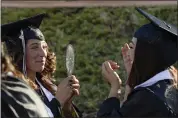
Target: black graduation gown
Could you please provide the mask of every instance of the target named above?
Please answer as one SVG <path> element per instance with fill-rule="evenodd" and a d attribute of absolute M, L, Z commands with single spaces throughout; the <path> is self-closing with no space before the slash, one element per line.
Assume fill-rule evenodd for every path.
<path fill-rule="evenodd" d="M 36 117 L 34 118 L 41 117 L 49 117 L 46 110 L 44 106 L 44 104 L 35 92 L 35 91 L 28 86 L 23 80 L 10 76 L 8 76 L 2 75 L 1 84 L 1 117 L 4 118 L 23 118 Z"/>
<path fill-rule="evenodd" d="M 40 86 L 36 81 L 36 84 L 38 84 L 39 88 L 40 89 L 36 90 L 37 93 L 40 97 L 44 103 L 51 111 L 54 117 L 62 117 L 61 110 L 61 106 L 59 102 L 56 98 L 54 98 L 50 101 L 48 100 L 44 92 L 41 88 Z"/>
<path fill-rule="evenodd" d="M 50 101 L 48 100 L 45 94 L 38 83 L 37 83 L 40 88 L 39 91 L 37 91 L 38 94 L 41 98 L 45 104 L 51 111 L 55 119 L 56 118 L 66 117 L 66 115 L 65 115 L 62 113 L 63 111 L 61 107 L 60 102 L 55 98 L 54 98 Z M 73 104 L 72 103 L 73 107 L 73 111 L 72 113 L 74 114 L 70 114 L 67 116 L 71 117 L 73 116 L 71 115 L 76 115 L 74 116 L 75 118 L 77 114 L 78 117 L 82 117 L 82 114 L 77 107 Z M 51 83 L 51 85 L 53 86 L 53 90 L 54 88 L 57 92 L 57 86 Z M 40 84 L 44 86 L 42 87 L 45 87 L 42 83 Z M 69 113 L 71 113 L 70 111 Z"/>
<path fill-rule="evenodd" d="M 148 87 L 138 88 L 134 90 L 128 95 L 128 99 L 125 102 L 121 108 L 120 107 L 120 103 L 119 99 L 113 97 L 111 98 L 106 99 L 102 104 L 97 114 L 97 117 L 113 117 L 111 118 L 118 117 L 144 117 L 165 117 L 178 117 L 178 90 L 173 87 L 171 87 L 171 84 L 169 80 L 162 80 L 164 81 L 160 81 L 153 85 Z"/>

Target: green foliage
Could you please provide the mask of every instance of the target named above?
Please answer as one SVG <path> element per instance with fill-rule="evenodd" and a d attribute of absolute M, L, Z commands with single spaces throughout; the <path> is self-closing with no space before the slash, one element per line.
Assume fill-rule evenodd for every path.
<path fill-rule="evenodd" d="M 137 28 L 146 23 L 149 22 L 142 16 L 132 7 L 120 7 L 116 8 L 108 7 L 98 7 L 96 8 L 64 8 L 42 9 L 39 8 L 35 9 L 23 8 L 25 9 L 9 8 L 2 8 L 2 23 L 8 23 L 13 21 L 45 12 L 50 16 L 44 20 L 41 26 L 41 29 L 45 36 L 47 42 L 52 51 L 56 52 L 57 60 L 57 70 L 55 74 L 55 77 L 57 81 L 67 76 L 66 72 L 65 63 L 65 50 L 67 44 L 72 43 L 75 49 L 76 59 L 75 69 L 74 73 L 80 81 L 81 84 L 80 97 L 75 98 L 75 102 L 81 110 L 85 112 L 85 113 L 96 112 L 100 103 L 106 98 L 108 94 L 109 86 L 103 82 L 101 74 L 101 65 L 104 61 L 109 59 L 117 61 L 121 67 L 118 72 L 124 84 L 126 76 L 121 55 L 121 48 L 125 42 L 127 42 L 131 39 L 134 32 Z M 169 6 L 160 7 L 156 6 L 152 7 L 141 7 L 146 11 L 164 20 L 177 25 L 177 5 L 167 7 Z"/>

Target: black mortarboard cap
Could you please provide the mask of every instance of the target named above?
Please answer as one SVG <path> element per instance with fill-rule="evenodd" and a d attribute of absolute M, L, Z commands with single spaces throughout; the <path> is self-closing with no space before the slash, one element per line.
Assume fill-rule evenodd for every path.
<path fill-rule="evenodd" d="M 149 20 L 153 23 L 151 24 L 155 24 L 154 25 L 159 27 L 167 31 L 168 32 L 173 34 L 177 36 L 178 33 L 176 32 L 178 32 L 177 29 L 178 31 L 177 27 L 164 21 L 159 19 L 152 15 L 147 13 L 141 9 L 139 8 L 137 8 L 135 9 Z"/>
<path fill-rule="evenodd" d="M 16 36 L 20 35 L 20 31 L 23 30 L 24 32 L 24 36 L 25 40 L 36 38 L 36 39 L 43 38 L 43 36 L 41 32 L 40 32 L 38 28 L 39 28 L 43 19 L 46 15 L 44 12 L 43 14 L 39 14 L 35 16 L 28 18 L 16 21 L 17 22 L 14 22 L 2 25 L 1 27 L 1 31 L 2 41 L 4 36 L 12 37 L 16 37 Z"/>
<path fill-rule="evenodd" d="M 138 42 L 141 41 L 147 43 L 151 45 L 155 45 L 157 48 L 157 50 L 161 51 L 162 60 L 164 60 L 164 64 L 166 65 L 162 66 L 165 68 L 170 66 L 175 63 L 178 59 L 178 40 L 177 33 L 178 28 L 175 26 L 164 21 L 159 19 L 152 15 L 147 13 L 139 8 L 136 8 L 136 10 L 150 21 L 151 23 L 146 24 L 142 26 L 135 32 L 134 37 L 137 38 Z"/>

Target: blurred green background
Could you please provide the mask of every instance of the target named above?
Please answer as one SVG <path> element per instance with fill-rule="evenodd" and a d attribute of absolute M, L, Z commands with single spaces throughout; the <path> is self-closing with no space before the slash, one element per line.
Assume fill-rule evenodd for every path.
<path fill-rule="evenodd" d="M 34 9 L 28 8 L 2 8 L 1 11 L 2 19 L 1 24 L 7 23 L 28 17 L 41 13 L 47 13 L 48 17 L 43 22 L 40 28 L 44 34 L 47 42 L 52 51 L 56 52 L 57 60 L 57 70 L 55 74 L 55 78 L 58 84 L 58 82 L 67 76 L 65 64 L 65 52 L 67 44 L 71 43 L 75 49 L 76 60 L 74 73 L 80 81 L 81 88 L 80 91 L 80 96 L 75 98 L 74 101 L 76 104 L 84 114 L 85 116 L 90 117 L 94 117 L 95 113 L 98 109 L 99 104 L 105 99 L 106 99 L 109 91 L 109 85 L 102 80 L 101 71 L 101 64 L 106 60 L 112 60 L 117 61 L 120 66 L 118 73 L 123 81 L 123 90 L 124 88 L 124 83 L 126 79 L 126 73 L 123 64 L 121 53 L 121 48 L 125 42 L 129 42 L 132 38 L 134 31 L 142 25 L 149 22 L 147 19 L 142 16 L 132 7 L 94 7 L 92 8 L 58 8 L 46 9 L 38 8 Z M 177 5 L 173 6 L 158 6 L 140 7 L 145 11 L 177 26 Z M 178 69 L 178 62 L 176 66 Z"/>

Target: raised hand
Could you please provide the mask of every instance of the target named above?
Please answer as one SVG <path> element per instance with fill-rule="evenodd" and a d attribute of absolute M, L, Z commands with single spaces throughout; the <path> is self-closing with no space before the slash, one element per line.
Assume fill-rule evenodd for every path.
<path fill-rule="evenodd" d="M 62 106 L 73 98 L 73 96 L 78 96 L 79 94 L 79 87 L 80 89 L 79 80 L 73 75 L 71 76 L 70 76 L 63 80 L 58 86 L 57 92 L 56 95 L 57 100 L 60 102 L 61 106 Z"/>
<path fill-rule="evenodd" d="M 132 65 L 134 58 L 134 51 L 135 47 L 133 43 L 130 43 L 128 46 L 127 42 L 124 46 L 124 47 L 121 48 L 123 59 L 125 68 L 128 76 L 129 76 L 132 66 Z"/>
<path fill-rule="evenodd" d="M 115 70 L 119 68 L 119 67 L 116 62 L 110 61 L 105 61 L 102 65 L 102 74 L 106 82 L 107 81 L 111 86 L 110 92 L 108 97 L 118 97 L 121 91 L 120 92 L 121 86 L 121 84 L 122 82 L 120 78 Z"/>

